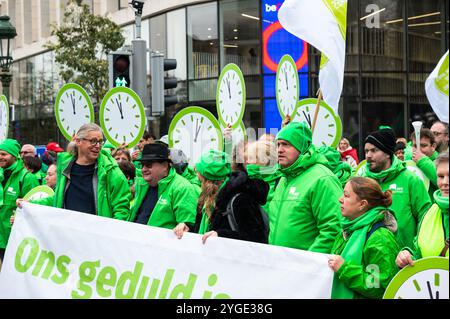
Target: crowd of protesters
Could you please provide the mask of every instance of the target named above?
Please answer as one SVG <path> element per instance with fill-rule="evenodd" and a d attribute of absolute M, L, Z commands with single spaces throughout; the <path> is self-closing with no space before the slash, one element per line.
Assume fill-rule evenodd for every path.
<path fill-rule="evenodd" d="M 196 163 L 190 163 L 183 151 L 168 148 L 167 135 L 159 139 L 146 132 L 134 150 L 129 150 L 123 145 L 118 148 L 105 141 L 101 128 L 95 124 L 85 124 L 78 131 L 65 152 L 56 142 L 49 143 L 43 158 L 37 158 L 35 146 L 7 139 L 0 143 L 0 267 L 14 220 L 13 215 L 25 194 L 38 185 L 47 185 L 54 190 L 54 195 L 32 203 L 50 206 L 172 230 L 180 240 L 185 232 L 201 233 L 204 244 L 210 237 L 224 237 L 329 254 L 329 267 L 334 271 L 333 298 L 381 298 L 389 282 L 401 268 L 414 264 L 415 259 L 431 256 L 448 256 L 448 219 L 449 191 L 448 124 L 436 121 L 430 129 L 422 129 L 420 142 L 412 135 L 409 140 L 396 138 L 394 130 L 384 126 L 365 137 L 364 146 L 366 168 L 362 176 L 354 176 L 360 160 L 347 139 L 342 138 L 337 149 L 314 145 L 311 130 L 306 123 L 291 123 L 285 119 L 282 130 L 275 136 L 268 134 L 253 142 L 232 143 L 230 126 L 224 131 L 224 149 L 205 152 Z M 405 166 L 408 160 L 413 160 L 431 182 L 428 189 L 423 181 Z M 379 284 L 375 287 L 368 286 L 368 265 L 378 265 Z"/>

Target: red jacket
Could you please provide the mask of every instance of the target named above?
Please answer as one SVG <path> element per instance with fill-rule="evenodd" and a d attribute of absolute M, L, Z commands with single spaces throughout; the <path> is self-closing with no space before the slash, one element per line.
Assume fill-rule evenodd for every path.
<path fill-rule="evenodd" d="M 346 161 L 346 158 L 348 155 L 355 159 L 358 165 L 359 163 L 358 157 L 356 149 L 352 148 L 348 148 L 346 151 L 342 152 L 340 152 L 342 161 Z"/>

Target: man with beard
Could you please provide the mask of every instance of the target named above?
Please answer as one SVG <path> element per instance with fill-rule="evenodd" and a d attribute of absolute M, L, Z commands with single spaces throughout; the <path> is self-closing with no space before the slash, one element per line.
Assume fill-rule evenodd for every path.
<path fill-rule="evenodd" d="M 432 125 L 431 129 L 430 129 L 433 134 L 435 138 L 436 146 L 436 150 L 439 154 L 443 152 L 448 151 L 449 137 L 449 130 L 448 125 L 449 124 L 438 121 Z"/>

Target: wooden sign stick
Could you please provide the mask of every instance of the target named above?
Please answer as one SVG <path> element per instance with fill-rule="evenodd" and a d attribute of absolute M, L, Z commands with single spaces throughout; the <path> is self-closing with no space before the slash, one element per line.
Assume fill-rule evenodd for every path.
<path fill-rule="evenodd" d="M 315 128 L 319 111 L 320 107 L 320 104 L 323 97 L 321 89 L 319 89 L 318 92 L 318 99 L 316 107 L 315 112 L 313 119 L 311 130 L 312 130 L 312 133 L 314 133 Z"/>

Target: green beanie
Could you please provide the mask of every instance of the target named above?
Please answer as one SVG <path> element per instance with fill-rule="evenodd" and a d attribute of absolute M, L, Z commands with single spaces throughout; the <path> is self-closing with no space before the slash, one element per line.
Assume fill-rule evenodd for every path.
<path fill-rule="evenodd" d="M 16 158 L 20 155 L 19 154 L 21 147 L 19 143 L 16 140 L 12 139 L 5 139 L 4 141 L 0 143 L 0 150 L 6 151 L 7 152 Z"/>
<path fill-rule="evenodd" d="M 288 142 L 298 150 L 302 154 L 306 153 L 312 143 L 312 133 L 310 129 L 306 123 L 302 122 L 301 123 L 297 122 L 292 122 L 284 127 L 278 134 L 276 140 L 284 140 Z"/>
<path fill-rule="evenodd" d="M 223 180 L 231 174 L 231 165 L 227 154 L 223 152 L 214 150 L 210 150 L 202 155 L 198 161 L 195 166 L 197 171 L 204 177 L 209 180 Z"/>

